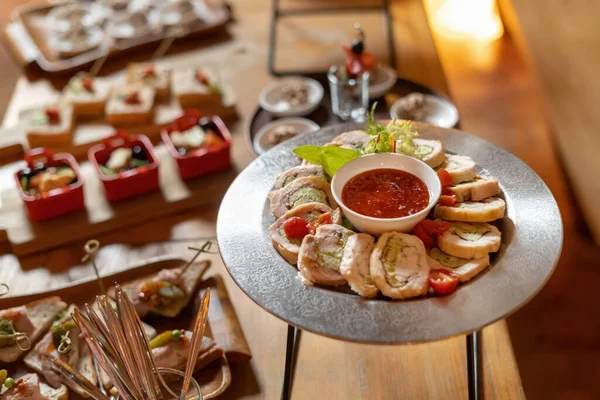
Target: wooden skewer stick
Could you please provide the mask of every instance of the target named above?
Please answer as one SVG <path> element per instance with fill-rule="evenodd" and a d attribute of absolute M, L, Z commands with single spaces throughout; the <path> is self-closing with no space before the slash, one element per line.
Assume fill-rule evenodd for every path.
<path fill-rule="evenodd" d="M 200 248 L 192 247 L 188 247 L 188 249 L 196 251 L 196 253 L 192 259 L 186 264 L 178 274 L 176 279 L 179 279 L 183 274 L 195 261 L 202 253 L 214 254 L 218 254 L 210 251 L 210 249 L 212 245 L 212 241 L 206 241 Z"/>
<path fill-rule="evenodd" d="M 181 26 L 174 26 L 168 30 L 168 35 L 165 39 L 161 41 L 159 45 L 153 54 L 152 53 L 151 59 L 157 59 L 165 55 L 175 40 L 182 37 L 186 35 L 187 31 L 185 27 Z"/>
<path fill-rule="evenodd" d="M 107 294 L 102 280 L 100 276 L 99 271 L 95 262 L 95 255 L 100 247 L 99 241 L 95 240 L 91 240 L 85 243 L 84 250 L 87 254 L 82 258 L 81 262 L 86 262 L 91 261 L 99 284 L 100 288 L 102 294 Z"/>
<path fill-rule="evenodd" d="M 0 297 L 4 296 L 8 294 L 10 289 L 8 285 L 5 283 L 0 283 Z"/>

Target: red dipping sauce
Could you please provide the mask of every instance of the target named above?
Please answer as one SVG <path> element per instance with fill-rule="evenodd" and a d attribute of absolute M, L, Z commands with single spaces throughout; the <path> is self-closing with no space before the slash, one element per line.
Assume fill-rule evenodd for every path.
<path fill-rule="evenodd" d="M 348 181 L 342 191 L 342 201 L 349 209 L 366 216 L 377 218 L 399 218 L 414 214 L 426 208 L 429 202 L 430 196 L 428 188 L 422 180 L 411 173 L 394 169 L 376 169 L 361 173 Z"/>

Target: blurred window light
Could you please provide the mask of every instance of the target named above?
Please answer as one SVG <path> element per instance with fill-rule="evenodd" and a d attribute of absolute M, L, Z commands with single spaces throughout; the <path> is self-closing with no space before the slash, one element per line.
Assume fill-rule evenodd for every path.
<path fill-rule="evenodd" d="M 504 32 L 503 26 L 495 0 L 445 0 L 441 1 L 429 0 L 428 3 L 430 14 L 432 17 L 434 28 L 442 34 L 459 38 L 469 38 L 484 41 L 491 41 L 500 38 Z"/>

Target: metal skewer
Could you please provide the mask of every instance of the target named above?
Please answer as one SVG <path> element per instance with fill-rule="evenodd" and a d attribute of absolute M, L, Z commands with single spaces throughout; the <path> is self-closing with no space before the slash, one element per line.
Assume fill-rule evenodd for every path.
<path fill-rule="evenodd" d="M 8 294 L 10 290 L 9 286 L 5 283 L 0 283 L 0 297 L 2 297 Z"/>

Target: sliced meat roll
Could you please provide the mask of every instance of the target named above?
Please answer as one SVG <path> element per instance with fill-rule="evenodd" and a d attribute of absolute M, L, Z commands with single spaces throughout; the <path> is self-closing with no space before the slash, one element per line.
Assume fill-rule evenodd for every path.
<path fill-rule="evenodd" d="M 496 178 L 490 177 L 485 177 L 477 175 L 474 180 L 461 183 L 457 185 L 448 187 L 448 190 L 452 192 L 456 197 L 458 202 L 471 201 L 479 201 L 500 193 L 500 187 Z"/>
<path fill-rule="evenodd" d="M 289 218 L 296 217 L 302 218 L 307 224 L 318 220 L 322 215 L 327 213 L 331 214 L 331 222 L 340 226 L 342 222 L 341 212 L 338 207 L 334 212 L 328 205 L 312 202 L 301 205 L 288 212 L 277 220 L 269 229 L 274 246 L 283 257 L 290 263 L 295 265 L 298 260 L 298 254 L 302 243 L 302 239 L 290 238 L 285 234 L 284 224 Z"/>
<path fill-rule="evenodd" d="M 438 237 L 438 247 L 447 254 L 465 259 L 478 259 L 486 256 L 491 252 L 497 252 L 501 244 L 501 232 L 494 226 L 487 223 L 475 223 L 453 222 L 451 228 Z"/>
<path fill-rule="evenodd" d="M 475 222 L 491 222 L 504 217 L 505 209 L 505 203 L 503 199 L 495 197 L 491 197 L 478 202 L 467 202 L 457 203 L 453 206 L 446 206 L 436 205 L 434 209 L 434 215 L 439 218 L 450 221 Z"/>
<path fill-rule="evenodd" d="M 348 283 L 353 291 L 364 297 L 373 297 L 377 295 L 378 291 L 370 274 L 370 258 L 374 245 L 374 238 L 367 234 L 363 233 L 360 233 L 349 236 L 344 250 L 340 268 L 341 273 Z"/>
<path fill-rule="evenodd" d="M 307 164 L 309 165 L 302 165 L 294 167 L 286 171 L 279 175 L 276 181 L 274 186 L 274 190 L 280 189 L 284 187 L 295 180 L 302 177 L 313 177 L 328 180 L 322 167 L 317 165 Z"/>
<path fill-rule="evenodd" d="M 308 235 L 304 238 L 300 249 L 298 261 L 299 274 L 305 284 L 309 285 L 315 283 L 326 285 L 341 285 L 346 283 L 346 281 L 340 272 L 340 266 L 347 240 L 354 232 L 338 225 L 325 225 L 317 228 L 315 235 Z"/>
<path fill-rule="evenodd" d="M 346 132 L 341 134 L 334 138 L 332 142 L 328 143 L 327 145 L 362 151 L 363 151 L 370 139 L 370 135 L 365 132 L 361 130 L 356 130 L 354 131 Z"/>
<path fill-rule="evenodd" d="M 389 232 L 382 235 L 379 239 L 371 255 L 370 266 L 371 276 L 379 290 L 386 296 L 397 299 L 404 299 L 424 295 L 428 292 L 428 285 L 429 266 L 425 249 L 422 241 L 415 236 L 396 232 Z"/>
<path fill-rule="evenodd" d="M 443 147 L 441 142 L 437 140 L 433 140 L 419 139 L 417 138 L 412 140 L 416 147 L 415 156 L 433 168 L 436 168 L 445 162 L 446 158 Z"/>
<path fill-rule="evenodd" d="M 462 182 L 471 181 L 476 177 L 476 165 L 470 157 L 457 155 L 446 154 L 446 161 L 440 165 L 440 168 L 446 169 L 452 178 L 452 185 L 457 185 Z"/>
<path fill-rule="evenodd" d="M 428 260 L 431 269 L 437 269 L 439 268 L 449 270 L 458 275 L 460 282 L 466 282 L 474 277 L 487 267 L 490 263 L 489 255 L 476 259 L 466 259 L 455 257 L 445 253 L 438 248 L 434 247 L 429 251 Z"/>
<path fill-rule="evenodd" d="M 268 195 L 271 201 L 270 210 L 275 217 L 279 218 L 288 211 L 300 205 L 312 202 L 324 203 L 333 209 L 339 208 L 331 193 L 330 185 L 325 181 L 321 179 L 313 177 L 302 177 L 295 180 L 281 189 L 272 192 Z"/>

